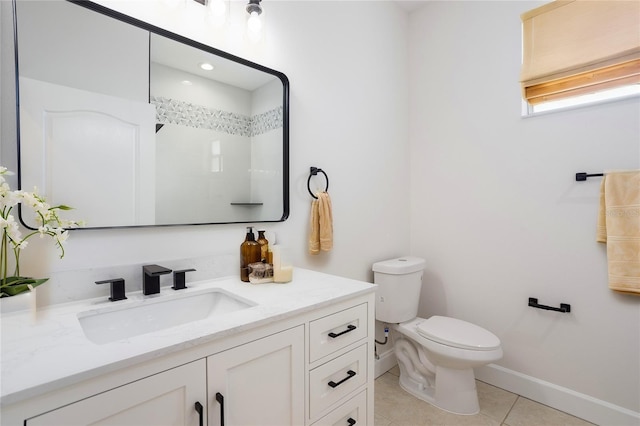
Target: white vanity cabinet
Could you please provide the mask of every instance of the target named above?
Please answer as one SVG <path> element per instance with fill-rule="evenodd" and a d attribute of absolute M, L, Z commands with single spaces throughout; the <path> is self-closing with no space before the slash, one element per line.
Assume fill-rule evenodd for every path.
<path fill-rule="evenodd" d="M 87 425 L 114 426 L 135 425 L 140 426 L 147 425 L 152 426 L 165 425 L 170 426 L 199 425 L 200 415 L 204 417 L 205 413 L 200 414 L 195 409 L 196 402 L 204 406 L 206 402 L 206 391 L 205 364 L 204 360 L 198 360 L 143 379 L 76 402 L 43 414 L 27 419 L 24 424 L 28 426 L 64 426 Z"/>
<path fill-rule="evenodd" d="M 207 358 L 209 407 L 208 426 L 233 425 L 261 425 L 265 426 L 298 425 L 304 424 L 304 397 L 305 393 L 304 362 L 304 325 L 296 327 L 225 351 Z"/>
<path fill-rule="evenodd" d="M 373 374 L 374 292 L 368 291 L 352 297 L 345 297 L 274 319 L 244 326 L 240 331 L 228 332 L 218 338 L 199 343 L 190 342 L 173 351 L 138 362 L 115 366 L 80 380 L 70 378 L 69 382 L 9 404 L 3 403 L 0 419 L 1 426 L 72 425 L 156 426 L 167 425 L 217 426 L 223 423 L 227 426 L 341 425 L 345 426 L 373 424 Z M 107 352 L 109 346 L 105 345 L 98 348 Z M 201 404 L 202 418 L 197 408 Z"/>
<path fill-rule="evenodd" d="M 168 370 L 90 397 L 26 420 L 26 426 L 73 426 L 78 425 L 123 426 L 137 426 L 228 425 L 304 425 L 305 366 L 304 361 L 304 324 L 299 326 L 243 344 L 199 360 Z"/>
<path fill-rule="evenodd" d="M 345 426 L 373 424 L 373 360 L 374 356 L 373 341 L 374 302 L 372 298 L 357 304 L 344 304 L 309 322 L 308 395 L 308 413 L 307 422 L 316 425 L 341 425 Z"/>

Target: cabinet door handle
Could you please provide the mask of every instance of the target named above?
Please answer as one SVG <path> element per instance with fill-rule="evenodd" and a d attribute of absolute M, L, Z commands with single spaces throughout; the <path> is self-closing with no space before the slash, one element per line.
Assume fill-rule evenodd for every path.
<path fill-rule="evenodd" d="M 223 395 L 219 392 L 217 392 L 216 395 L 216 400 L 220 405 L 220 426 L 224 426 L 224 399 Z"/>
<path fill-rule="evenodd" d="M 348 426 L 352 426 L 356 424 L 357 423 L 356 420 L 352 418 L 348 418 L 347 420 Z"/>
<path fill-rule="evenodd" d="M 348 325 L 347 329 L 337 334 L 333 332 L 328 333 L 329 337 L 334 338 L 338 337 L 351 331 L 355 330 L 357 327 L 354 325 Z"/>
<path fill-rule="evenodd" d="M 195 409 L 196 411 L 199 415 L 199 426 L 203 426 L 204 425 L 203 410 L 203 406 L 200 402 L 196 402 L 195 405 Z"/>
<path fill-rule="evenodd" d="M 345 378 L 336 383 L 337 382 L 332 381 L 328 382 L 328 385 L 333 388 L 335 388 L 343 383 L 356 375 L 356 373 L 352 370 L 348 370 L 347 372 L 348 376 Z"/>

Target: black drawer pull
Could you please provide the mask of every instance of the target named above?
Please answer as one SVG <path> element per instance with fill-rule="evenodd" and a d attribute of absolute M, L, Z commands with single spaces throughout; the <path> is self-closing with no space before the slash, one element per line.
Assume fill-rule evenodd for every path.
<path fill-rule="evenodd" d="M 328 385 L 333 388 L 335 388 L 343 383 L 356 375 L 356 373 L 352 370 L 348 370 L 347 372 L 348 376 L 337 383 L 333 381 L 328 382 Z"/>
<path fill-rule="evenodd" d="M 355 325 L 348 325 L 347 329 L 337 334 L 332 332 L 327 334 L 330 336 L 328 337 L 334 338 L 338 337 L 344 334 L 354 330 L 357 328 Z"/>
<path fill-rule="evenodd" d="M 356 420 L 352 418 L 348 418 L 347 420 L 348 426 L 352 426 L 356 424 Z"/>
<path fill-rule="evenodd" d="M 224 426 L 225 422 L 224 409 L 224 399 L 223 395 L 219 392 L 217 392 L 216 395 L 216 400 L 220 405 L 220 426 Z"/>
<path fill-rule="evenodd" d="M 199 415 L 199 426 L 203 426 L 204 422 L 203 410 L 203 406 L 200 402 L 196 402 L 195 405 L 195 409 L 196 411 Z"/>

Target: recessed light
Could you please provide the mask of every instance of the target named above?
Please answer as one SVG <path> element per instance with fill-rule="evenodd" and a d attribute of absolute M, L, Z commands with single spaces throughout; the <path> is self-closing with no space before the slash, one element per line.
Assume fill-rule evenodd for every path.
<path fill-rule="evenodd" d="M 181 83 L 184 85 L 191 86 L 189 85 L 193 85 L 193 83 L 191 81 L 187 80 L 183 80 Z"/>
<path fill-rule="evenodd" d="M 212 64 L 204 62 L 199 64 L 200 68 L 207 71 L 210 71 L 214 69 L 214 67 Z"/>

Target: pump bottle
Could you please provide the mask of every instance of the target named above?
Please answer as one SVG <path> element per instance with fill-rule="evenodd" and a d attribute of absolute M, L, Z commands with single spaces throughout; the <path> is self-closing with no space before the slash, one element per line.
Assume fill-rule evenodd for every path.
<path fill-rule="evenodd" d="M 261 246 L 255 239 L 252 227 L 247 227 L 247 231 L 245 239 L 240 248 L 240 277 L 243 282 L 249 282 L 250 269 L 248 265 L 255 262 L 260 262 L 261 258 Z"/>

